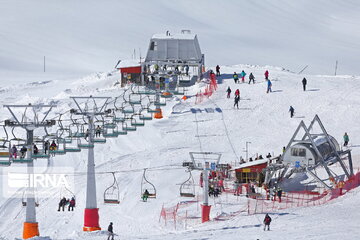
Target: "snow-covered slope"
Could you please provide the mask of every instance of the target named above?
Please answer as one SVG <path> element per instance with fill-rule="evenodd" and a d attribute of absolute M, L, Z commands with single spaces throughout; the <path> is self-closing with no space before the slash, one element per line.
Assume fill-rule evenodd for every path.
<path fill-rule="evenodd" d="M 182 113 L 171 114 L 172 107 L 181 100 L 172 99 L 164 109 L 165 118 L 161 120 L 153 120 L 134 133 L 111 140 L 107 144 L 96 146 L 97 195 L 100 211 L 100 226 L 105 229 L 110 221 L 114 222 L 115 232 L 119 234 L 121 239 L 137 239 L 141 238 L 160 239 L 231 239 L 239 235 L 257 239 L 304 239 L 306 234 L 308 239 L 337 239 L 340 233 L 333 228 L 338 225 L 344 233 L 343 239 L 353 239 L 358 233 L 355 227 L 360 215 L 354 209 L 359 197 L 358 190 L 325 206 L 293 210 L 286 210 L 274 216 L 273 232 L 264 233 L 259 226 L 263 216 L 259 215 L 252 216 L 240 215 L 229 221 L 221 222 L 212 222 L 201 225 L 190 225 L 187 230 L 181 229 L 177 231 L 158 222 L 162 205 L 172 206 L 182 200 L 179 196 L 179 184 L 187 179 L 188 175 L 181 166 L 182 162 L 189 159 L 189 151 L 203 151 L 222 152 L 222 163 L 233 162 L 241 156 L 245 156 L 244 150 L 246 141 L 251 142 L 249 155 L 273 153 L 273 155 L 281 152 L 282 146 L 286 145 L 299 122 L 303 120 L 308 124 L 315 114 L 319 115 L 329 133 L 341 142 L 343 132 L 348 132 L 353 150 L 354 160 L 360 151 L 356 146 L 360 141 L 358 134 L 360 127 L 355 123 L 359 117 L 360 113 L 354 110 L 359 103 L 359 77 L 341 76 L 336 77 L 315 75 L 308 75 L 308 91 L 302 91 L 301 76 L 279 68 L 267 66 L 235 65 L 237 66 L 222 66 L 223 74 L 219 79 L 219 88 L 211 98 L 198 105 L 194 105 L 194 97 L 181 102 Z M 113 83 L 117 80 L 117 74 L 110 76 L 105 73 L 92 75 L 79 79 L 55 80 L 48 82 L 25 84 L 4 89 L 0 103 L 10 103 L 18 104 L 56 101 L 58 106 L 54 113 L 64 112 L 72 106 L 68 96 L 74 95 L 117 96 L 123 91 Z M 42 236 L 49 236 L 53 239 L 104 239 L 105 233 L 86 234 L 82 233 L 86 178 L 84 174 L 86 167 L 86 151 L 63 156 L 57 156 L 51 160 L 51 166 L 74 166 L 75 172 L 77 206 L 74 212 L 57 212 L 58 197 L 59 193 L 53 192 L 55 198 L 41 199 L 37 214 Z M 25 212 L 19 199 L 1 199 L 0 219 L 8 219 L 0 222 L 0 236 L 10 240 L 21 235 Z M 121 202 L 117 207 L 103 204 L 103 192 L 112 182 L 111 171 L 115 171 L 121 192 Z M 141 179 L 143 168 L 150 168 L 147 177 L 157 187 L 158 197 L 145 203 L 139 200 Z M 253 72 L 256 78 L 256 84 L 235 84 L 231 78 L 233 72 L 242 70 L 248 73 Z M 226 99 L 225 92 L 228 85 L 234 90 L 239 88 L 241 93 L 240 110 L 233 109 L 233 99 Z M 274 92 L 267 94 L 263 74 L 265 69 L 269 70 Z M 207 113 L 203 111 L 196 114 L 189 112 L 190 108 L 216 108 L 221 108 L 222 112 Z M 290 104 L 295 108 L 295 118 L 291 119 L 288 112 Z M 244 207 L 243 197 L 237 202 L 234 207 L 240 209 Z M 221 211 L 219 203 L 212 211 L 212 218 Z M 46 160 L 38 160 L 36 166 L 47 166 Z M 355 221 L 341 221 L 336 216 L 344 216 Z M 224 196 L 220 199 L 225 204 L 232 199 Z M 2 108 L 1 113 L 4 119 L 10 115 Z M 199 173 L 194 173 L 195 183 L 199 178 Z M 192 214 L 199 215 L 194 208 Z M 197 86 L 190 91 L 196 92 Z M 354 165 L 360 165 L 357 159 Z M 202 191 L 197 187 L 197 193 Z"/>
<path fill-rule="evenodd" d="M 182 29 L 190 29 L 198 35 L 202 50 L 206 56 L 206 61 L 208 65 L 246 63 L 263 65 L 270 64 L 287 68 L 297 72 L 307 65 L 309 66 L 306 72 L 320 74 L 334 74 L 335 60 L 339 61 L 338 74 L 358 74 L 360 32 L 358 26 L 360 22 L 359 12 L 360 6 L 358 0 L 335 1 L 321 0 L 315 1 L 309 0 L 303 1 L 267 0 L 260 1 L 238 0 L 221 1 L 213 0 L 184 0 L 175 2 L 164 0 L 148 1 L 144 0 L 72 1 L 66 0 L 61 2 L 36 0 L 30 2 L 22 0 L 15 1 L 3 0 L 0 9 L 1 32 L 0 37 L 0 82 L 10 78 L 25 80 L 25 74 L 33 80 L 40 77 L 33 73 L 43 73 L 43 56 L 46 56 L 46 70 L 52 77 L 71 76 L 111 69 L 119 59 L 129 59 L 136 50 L 136 58 L 145 56 L 150 37 L 155 33 L 164 32 L 168 30 L 172 33 L 178 32 Z"/>

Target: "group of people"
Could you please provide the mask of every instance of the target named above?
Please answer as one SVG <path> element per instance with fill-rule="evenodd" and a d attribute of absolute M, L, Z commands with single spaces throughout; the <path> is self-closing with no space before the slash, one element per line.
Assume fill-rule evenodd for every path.
<path fill-rule="evenodd" d="M 45 154 L 49 153 L 49 150 L 52 151 L 56 150 L 57 146 L 55 142 L 55 140 L 54 139 L 50 145 L 50 141 L 46 140 L 43 145 L 44 152 Z M 10 158 L 17 159 L 18 154 L 18 150 L 16 145 L 14 143 L 13 145 L 9 151 L 10 155 Z M 28 149 L 26 145 L 23 145 L 20 150 L 20 158 L 22 159 L 26 157 L 26 152 L 27 154 Z M 36 144 L 33 144 L 32 150 L 34 155 L 40 154 L 39 149 Z"/>
<path fill-rule="evenodd" d="M 75 206 L 75 199 L 73 196 L 71 199 L 67 199 L 64 197 L 60 200 L 58 210 L 59 212 L 62 207 L 62 211 L 65 211 L 65 206 L 68 205 L 68 211 L 73 211 Z"/>

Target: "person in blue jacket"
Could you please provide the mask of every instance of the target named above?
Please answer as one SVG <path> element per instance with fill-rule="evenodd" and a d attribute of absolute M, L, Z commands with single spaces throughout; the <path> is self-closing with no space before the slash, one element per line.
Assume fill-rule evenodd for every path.
<path fill-rule="evenodd" d="M 241 73 L 242 74 L 240 74 L 242 78 L 242 83 L 244 83 L 246 74 L 243 69 Z"/>
<path fill-rule="evenodd" d="M 272 88 L 272 84 L 269 78 L 267 81 L 267 93 L 272 92 L 271 86 Z"/>

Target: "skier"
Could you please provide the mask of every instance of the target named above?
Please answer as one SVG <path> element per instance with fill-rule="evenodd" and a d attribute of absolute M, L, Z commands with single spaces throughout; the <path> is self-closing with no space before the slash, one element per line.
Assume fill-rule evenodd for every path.
<path fill-rule="evenodd" d="M 38 147 L 34 144 L 33 147 L 33 152 L 35 155 L 39 153 Z"/>
<path fill-rule="evenodd" d="M 75 206 L 75 199 L 76 198 L 72 197 L 69 203 L 68 211 L 70 211 L 70 208 L 72 212 L 73 211 Z"/>
<path fill-rule="evenodd" d="M 149 193 L 147 189 L 146 189 L 143 194 L 142 199 L 145 203 L 146 202 L 149 196 Z"/>
<path fill-rule="evenodd" d="M 344 143 L 345 148 L 347 146 L 349 141 L 349 137 L 347 133 L 345 131 L 344 137 L 343 135 Z"/>
<path fill-rule="evenodd" d="M 188 76 L 189 70 L 189 66 L 187 65 L 185 65 L 185 70 L 186 76 Z"/>
<path fill-rule="evenodd" d="M 51 151 L 55 151 L 57 148 L 57 144 L 56 146 L 55 140 L 53 140 L 50 146 L 49 150 Z M 55 153 L 53 153 L 53 156 L 55 156 Z"/>
<path fill-rule="evenodd" d="M 264 74 L 265 75 L 265 79 L 268 80 L 269 73 L 267 69 Z"/>
<path fill-rule="evenodd" d="M 100 137 L 101 132 L 101 128 L 100 125 L 98 125 L 95 132 L 96 137 Z"/>
<path fill-rule="evenodd" d="M 50 143 L 47 139 L 44 143 L 44 149 L 46 155 L 48 150 L 49 150 Z"/>
<path fill-rule="evenodd" d="M 59 205 L 58 211 L 60 211 L 61 207 L 63 211 L 64 211 L 65 206 L 67 202 L 66 198 L 64 197 L 60 200 Z"/>
<path fill-rule="evenodd" d="M 220 76 L 220 67 L 218 64 L 216 67 L 216 76 Z"/>
<path fill-rule="evenodd" d="M 254 77 L 253 73 L 250 73 L 249 78 L 249 84 L 250 84 L 252 80 L 254 85 L 255 82 L 254 81 L 255 77 Z"/>
<path fill-rule="evenodd" d="M 241 73 L 242 74 L 240 74 L 242 78 L 242 83 L 244 83 L 246 74 L 243 69 Z"/>
<path fill-rule="evenodd" d="M 264 222 L 264 232 L 266 229 L 266 225 L 268 228 L 268 232 L 270 229 L 270 224 L 272 220 L 270 216 L 267 214 L 266 215 L 263 222 Z"/>
<path fill-rule="evenodd" d="M 231 93 L 231 89 L 230 86 L 229 86 L 226 92 L 227 92 L 227 98 L 230 98 Z"/>
<path fill-rule="evenodd" d="M 277 194 L 280 204 L 281 202 L 282 190 L 279 186 L 277 190 Z"/>
<path fill-rule="evenodd" d="M 235 96 L 239 96 L 240 98 L 240 90 L 238 88 L 235 92 Z"/>
<path fill-rule="evenodd" d="M 284 153 L 286 151 L 286 147 L 284 146 L 283 145 L 282 152 Z"/>
<path fill-rule="evenodd" d="M 108 227 L 108 240 L 114 240 L 113 225 L 113 224 L 111 221 L 110 224 Z"/>
<path fill-rule="evenodd" d="M 271 82 L 268 78 L 267 80 L 267 93 L 272 92 L 272 88 L 271 90 L 272 84 Z"/>
<path fill-rule="evenodd" d="M 26 154 L 27 150 L 26 146 L 24 145 L 20 150 L 21 156 L 20 154 L 20 158 L 24 158 Z"/>
<path fill-rule="evenodd" d="M 238 95 L 236 95 L 234 101 L 234 108 L 236 106 L 238 110 L 239 108 L 238 104 L 240 100 L 240 96 Z"/>
<path fill-rule="evenodd" d="M 17 149 L 15 145 L 13 145 L 13 147 L 11 149 L 11 157 L 16 159 L 17 157 Z"/>
<path fill-rule="evenodd" d="M 237 74 L 238 73 L 234 72 L 233 77 L 235 83 L 237 83 L 239 79 Z"/>
<path fill-rule="evenodd" d="M 88 138 L 90 133 L 88 128 L 85 133 L 84 139 L 87 141 L 87 137 Z"/>
<path fill-rule="evenodd" d="M 302 81 L 303 89 L 305 91 L 306 91 L 306 87 L 307 81 L 305 77 L 304 77 Z"/>
<path fill-rule="evenodd" d="M 294 115 L 294 109 L 291 105 L 289 110 L 290 114 L 291 119 Z"/>

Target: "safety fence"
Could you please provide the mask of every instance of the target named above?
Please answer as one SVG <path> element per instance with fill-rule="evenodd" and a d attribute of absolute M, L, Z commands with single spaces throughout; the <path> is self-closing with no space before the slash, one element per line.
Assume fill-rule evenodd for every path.
<path fill-rule="evenodd" d="M 288 192 L 284 194 L 280 197 L 275 197 L 270 200 L 268 196 L 253 199 L 249 197 L 248 202 L 247 211 L 249 215 L 256 214 L 274 212 L 285 209 L 300 207 L 306 207 L 322 205 L 330 201 L 331 200 L 343 195 L 349 191 L 359 186 L 360 186 L 360 171 L 358 173 L 349 178 L 347 181 L 341 181 L 336 184 L 336 188 L 329 190 L 323 191 L 322 193 L 306 191 L 296 192 Z"/>
<path fill-rule="evenodd" d="M 205 99 L 210 97 L 217 89 L 217 82 L 216 75 L 211 71 L 209 71 L 204 74 L 207 84 L 205 88 L 199 91 L 196 95 L 195 104 L 198 104 L 203 102 L 204 100 Z"/>
<path fill-rule="evenodd" d="M 175 206 L 167 207 L 162 206 L 159 218 L 159 223 L 163 222 L 165 226 L 172 226 L 176 229 L 180 228 L 187 229 L 187 226 L 196 224 L 201 222 L 200 213 L 200 209 L 199 204 L 201 200 L 201 196 L 197 196 L 197 197 L 191 200 L 179 202 Z"/>

